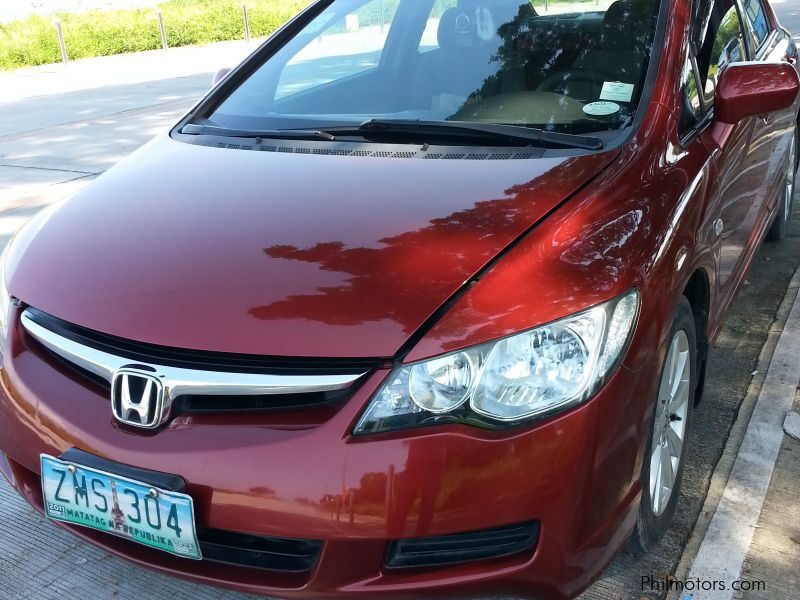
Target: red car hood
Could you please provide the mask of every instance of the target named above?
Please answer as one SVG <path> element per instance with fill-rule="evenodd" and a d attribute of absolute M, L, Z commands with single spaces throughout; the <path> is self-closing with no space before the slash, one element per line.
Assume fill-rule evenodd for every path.
<path fill-rule="evenodd" d="M 151 142 L 21 235 L 9 259 L 8 277 L 11 294 L 36 308 L 81 326 L 129 339 L 182 348 L 265 355 L 347 357 L 391 356 L 441 304 L 495 255 L 613 160 L 616 152 L 575 158 L 500 160 L 426 160 L 391 158 L 363 158 L 255 152 L 188 145 L 163 136 Z"/>

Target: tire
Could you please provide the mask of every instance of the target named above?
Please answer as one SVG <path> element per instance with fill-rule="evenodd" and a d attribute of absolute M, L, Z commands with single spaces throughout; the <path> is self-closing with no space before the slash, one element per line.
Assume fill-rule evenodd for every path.
<path fill-rule="evenodd" d="M 628 546 L 629 551 L 636 555 L 643 555 L 653 548 L 671 526 L 680 494 L 680 488 L 691 430 L 697 374 L 697 351 L 695 321 L 691 307 L 687 299 L 682 296 L 678 304 L 669 335 L 656 393 L 655 407 L 648 426 L 648 435 L 641 473 L 642 495 L 635 530 Z M 659 467 L 665 465 L 665 457 L 670 457 L 677 453 L 677 465 L 670 459 L 669 464 L 675 480 L 669 487 L 669 493 L 665 492 L 667 485 L 659 486 Z M 671 395 L 670 373 L 679 373 L 679 381 L 684 381 L 673 388 L 677 392 Z M 675 438 L 682 425 L 683 431 L 680 448 L 676 453 Z M 680 370 L 681 360 L 685 351 L 684 370 Z M 666 422 L 668 412 L 672 419 Z M 666 476 L 661 481 L 667 482 Z"/>
<path fill-rule="evenodd" d="M 798 150 L 798 134 L 797 127 L 795 127 L 792 140 L 792 145 L 790 151 L 790 159 L 786 175 L 786 188 L 777 210 L 777 213 L 766 237 L 767 241 L 778 241 L 782 239 L 786 236 L 791 218 L 793 201 L 795 194 L 795 182 L 797 174 L 797 167 L 800 160 L 800 153 Z"/>

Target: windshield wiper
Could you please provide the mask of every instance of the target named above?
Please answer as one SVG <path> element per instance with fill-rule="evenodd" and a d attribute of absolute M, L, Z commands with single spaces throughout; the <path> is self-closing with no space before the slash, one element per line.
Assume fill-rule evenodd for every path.
<path fill-rule="evenodd" d="M 534 128 L 500 124 L 465 122 L 380 119 L 371 119 L 356 126 L 350 125 L 313 128 L 262 130 L 230 129 L 214 125 L 189 123 L 180 131 L 185 134 L 200 135 L 215 135 L 223 137 L 285 139 L 310 140 L 319 139 L 333 142 L 337 136 L 363 136 L 368 134 L 409 135 L 417 135 L 466 139 L 473 141 L 489 141 L 528 145 L 550 145 L 591 150 L 601 150 L 604 146 L 602 140 L 596 137 L 555 132 Z"/>
<path fill-rule="evenodd" d="M 335 136 L 328 132 L 314 129 L 280 130 L 260 130 L 230 129 L 214 125 L 198 124 L 191 123 L 186 125 L 181 129 L 181 133 L 192 135 L 214 135 L 222 137 L 247 138 L 286 139 L 308 140 L 319 139 L 330 141 L 334 140 Z"/>
<path fill-rule="evenodd" d="M 390 119 L 371 119 L 360 124 L 357 129 L 362 132 L 413 133 L 481 139 L 481 138 L 532 145 L 554 145 L 591 150 L 601 150 L 604 146 L 602 140 L 596 137 L 555 132 L 534 128 L 502 124 L 448 121 L 430 121 Z M 348 128 L 322 127 L 323 131 L 334 134 L 338 133 L 342 134 Z"/>

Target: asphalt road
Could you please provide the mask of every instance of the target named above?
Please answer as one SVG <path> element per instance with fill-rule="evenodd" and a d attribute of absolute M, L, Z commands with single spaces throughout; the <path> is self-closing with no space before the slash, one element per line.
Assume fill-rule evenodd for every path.
<path fill-rule="evenodd" d="M 782 26 L 789 30 L 793 34 L 796 41 L 800 43 L 800 2 L 797 0 L 772 0 L 772 4 Z"/>
<path fill-rule="evenodd" d="M 56 91 L 32 78 L 12 89 L 0 82 L 0 244 L 32 214 L 46 204 L 80 187 L 168 125 L 207 89 L 211 73 L 244 51 L 228 47 L 176 50 L 166 56 L 152 53 L 130 60 L 128 68 L 143 71 L 137 82 L 113 73 L 84 73 L 82 65 L 70 65 Z M 623 552 L 584 598 L 657 598 L 664 594 L 641 589 L 641 577 L 673 572 L 708 491 L 709 481 L 750 381 L 761 349 L 800 256 L 799 213 L 789 237 L 781 243 L 764 245 L 710 357 L 706 396 L 697 414 L 676 524 L 652 554 L 640 561 Z M 83 543 L 42 518 L 0 481 L 0 598 L 60 599 L 80 597 L 89 600 L 105 598 L 136 599 L 155 596 L 191 600 L 246 597 L 184 582 L 143 570 Z M 774 0 L 774 5 L 784 25 L 800 36 L 800 1 Z M 83 77 L 111 83 L 105 86 L 82 81 Z"/>

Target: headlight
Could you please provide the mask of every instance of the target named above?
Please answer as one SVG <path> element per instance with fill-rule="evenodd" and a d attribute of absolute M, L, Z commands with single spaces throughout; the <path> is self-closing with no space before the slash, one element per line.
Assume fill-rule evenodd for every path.
<path fill-rule="evenodd" d="M 638 290 L 632 290 L 615 299 L 557 321 L 499 340 L 425 361 L 396 368 L 372 399 L 354 429 L 355 434 L 370 433 L 440 423 L 460 422 L 495 426 L 538 418 L 569 408 L 586 400 L 594 393 L 619 362 L 633 332 L 639 310 L 640 300 Z"/>

